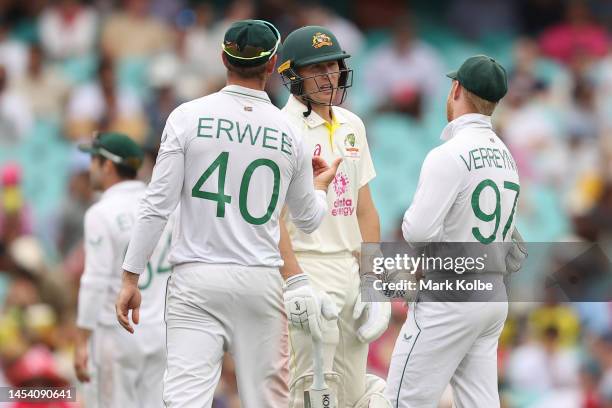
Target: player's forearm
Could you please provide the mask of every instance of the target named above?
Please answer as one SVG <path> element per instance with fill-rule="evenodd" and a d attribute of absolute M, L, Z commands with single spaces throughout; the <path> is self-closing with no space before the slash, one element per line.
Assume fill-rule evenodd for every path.
<path fill-rule="evenodd" d="M 327 187 L 320 183 L 313 188 L 314 184 L 313 167 L 310 157 L 303 154 L 298 157 L 298 168 L 297 172 L 291 181 L 288 188 L 286 198 L 286 204 L 290 211 L 292 221 L 297 228 L 301 231 L 308 234 L 317 229 L 323 220 L 328 209 L 327 200 Z M 308 150 L 302 146 L 303 152 Z"/>
<path fill-rule="evenodd" d="M 286 201 L 290 210 L 291 218 L 296 227 L 303 232 L 308 234 L 317 229 L 323 220 L 328 209 L 325 192 L 320 190 L 316 190 L 299 199 L 292 198 Z"/>
<path fill-rule="evenodd" d="M 363 243 L 364 242 L 380 242 L 380 223 L 378 214 L 376 210 L 374 210 L 360 217 L 358 215 L 358 221 Z"/>
<path fill-rule="evenodd" d="M 124 270 L 122 276 L 122 285 L 125 286 L 136 286 L 138 285 L 139 275 L 126 270 Z"/>
<path fill-rule="evenodd" d="M 422 243 L 435 242 L 442 239 L 444 221 L 462 187 L 462 179 L 458 176 L 462 170 L 458 165 L 455 158 L 442 151 L 433 149 L 426 158 L 422 167 L 418 185 L 412 204 L 403 217 L 402 230 L 405 240 L 410 243 Z"/>
<path fill-rule="evenodd" d="M 302 273 L 302 271 L 299 265 L 292 248 L 290 237 L 282 217 L 279 223 L 280 229 L 280 235 L 279 248 L 284 264 L 280 269 L 281 275 L 285 281 L 292 276 Z"/>
<path fill-rule="evenodd" d="M 380 221 L 378 213 L 374 205 L 368 186 L 366 185 L 359 190 L 357 209 L 357 218 L 363 242 L 380 242 Z"/>
<path fill-rule="evenodd" d="M 402 234 L 405 240 L 410 243 L 428 243 L 436 240 L 439 234 L 441 228 L 441 224 L 431 222 L 427 214 L 418 212 L 412 207 L 406 211 L 402 223 Z"/>
<path fill-rule="evenodd" d="M 80 343 L 85 343 L 88 341 L 91 336 L 92 330 L 84 328 L 78 327 L 76 329 L 76 341 Z"/>
<path fill-rule="evenodd" d="M 165 226 L 166 220 L 162 219 L 158 220 L 140 221 L 135 225 L 124 261 L 122 265 L 122 269 L 133 274 L 141 274 L 145 270 L 146 265 L 152 254 Z"/>
<path fill-rule="evenodd" d="M 92 330 L 84 328 L 78 327 L 77 327 L 75 331 L 75 345 L 80 346 L 86 346 L 92 333 Z"/>
<path fill-rule="evenodd" d="M 179 200 L 183 182 L 184 160 L 182 153 L 172 152 L 159 157 L 154 169 L 152 180 L 149 185 L 140 206 L 138 219 L 134 227 L 123 265 L 123 269 L 136 274 L 142 273 L 161 236 L 168 219 L 177 206 Z"/>

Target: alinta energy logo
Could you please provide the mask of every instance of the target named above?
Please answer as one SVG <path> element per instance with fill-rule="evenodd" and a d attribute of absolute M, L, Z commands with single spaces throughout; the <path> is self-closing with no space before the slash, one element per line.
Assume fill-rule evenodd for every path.
<path fill-rule="evenodd" d="M 337 196 L 339 197 L 345 194 L 348 189 L 348 186 L 350 182 L 346 174 L 342 172 L 338 172 L 334 178 L 332 183 L 333 187 L 334 190 Z"/>
<path fill-rule="evenodd" d="M 346 193 L 348 189 L 350 182 L 347 175 L 342 172 L 338 172 L 333 181 L 332 186 L 336 194 L 337 198 L 333 203 L 333 207 L 331 211 L 332 216 L 349 216 L 353 215 L 354 211 L 353 203 L 351 198 L 343 197 Z"/>

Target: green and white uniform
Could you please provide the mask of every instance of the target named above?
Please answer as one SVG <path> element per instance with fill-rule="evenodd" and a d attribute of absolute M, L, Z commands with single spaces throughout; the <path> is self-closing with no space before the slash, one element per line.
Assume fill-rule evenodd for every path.
<path fill-rule="evenodd" d="M 304 148 L 301 137 L 263 91 L 230 85 L 218 92 L 181 105 L 170 115 L 163 133 L 159 154 L 123 266 L 128 272 L 141 273 L 168 216 L 180 202 L 180 215 L 170 259 L 175 268 L 168 287 L 166 311 L 168 362 L 164 385 L 164 399 L 168 407 L 210 406 L 219 377 L 224 349 L 229 351 L 235 359 L 239 392 L 243 407 L 286 407 L 287 391 L 287 326 L 282 297 L 282 281 L 278 268 L 282 263 L 278 247 L 280 232 L 278 224 L 281 210 L 287 203 L 295 226 L 309 233 L 319 226 L 327 209 L 324 192 L 314 190 L 310 151 Z"/>
<path fill-rule="evenodd" d="M 121 265 L 137 217 L 138 203 L 145 193 L 146 185 L 139 181 L 123 181 L 107 189 L 98 201 L 86 212 L 84 229 L 85 249 L 85 268 L 79 291 L 77 326 L 93 331 L 89 346 L 90 350 L 89 369 L 93 381 L 85 385 L 84 393 L 88 407 L 114 407 L 123 406 L 146 407 L 161 407 L 161 389 L 165 360 L 165 329 L 163 321 L 165 289 L 170 270 L 167 256 L 170 248 L 172 221 L 168 224 L 160 239 L 154 243 L 155 249 L 139 282 L 143 299 L 143 306 L 140 311 L 142 322 L 134 335 L 130 335 L 118 324 L 115 314 L 115 301 L 121 286 Z"/>
<path fill-rule="evenodd" d="M 520 186 L 515 161 L 505 145 L 492 130 L 490 117 L 478 114 L 466 114 L 450 122 L 444 130 L 441 138 L 446 142 L 429 152 L 423 164 L 417 189 L 412 205 L 405 213 L 402 229 L 405 240 L 414 243 L 441 242 L 479 242 L 485 244 L 511 241 Z M 455 405 L 459 407 L 481 407 L 494 408 L 500 406 L 497 381 L 497 342 L 507 316 L 507 302 L 422 302 L 417 302 L 410 306 L 409 315 L 396 342 L 388 375 L 386 395 L 394 407 L 411 408 L 435 408 L 449 380 L 453 388 Z"/>

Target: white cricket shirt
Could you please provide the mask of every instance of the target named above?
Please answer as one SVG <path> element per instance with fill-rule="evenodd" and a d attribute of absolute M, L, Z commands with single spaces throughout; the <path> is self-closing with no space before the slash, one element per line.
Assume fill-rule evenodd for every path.
<path fill-rule="evenodd" d="M 320 227 L 313 234 L 305 234 L 297 229 L 290 220 L 287 225 L 295 252 L 309 251 L 328 254 L 342 252 L 359 251 L 362 239 L 356 214 L 359 189 L 364 186 L 376 176 L 370 153 L 366 136 L 365 126 L 359 117 L 347 110 L 336 106 L 332 107 L 334 121 L 330 124 L 313 110 L 307 118 L 303 114 L 308 108 L 292 95 L 283 109 L 285 116 L 302 132 L 309 154 L 319 155 L 330 164 L 338 157 L 344 158 L 327 193 L 328 210 Z"/>
<path fill-rule="evenodd" d="M 122 263 L 136 219 L 138 210 L 138 203 L 145 193 L 146 185 L 140 181 L 124 181 L 114 185 L 105 191 L 98 202 L 91 206 L 85 214 L 84 226 L 85 268 L 80 283 L 78 303 L 77 326 L 92 330 L 99 324 L 106 325 L 117 325 L 114 305 L 121 286 Z M 161 237 L 150 260 L 146 266 L 147 272 L 140 277 L 139 284 L 143 300 L 140 312 L 142 324 L 158 324 L 163 321 L 166 282 L 170 271 L 168 256 L 171 240 L 172 221 L 170 222 Z"/>
<path fill-rule="evenodd" d="M 412 204 L 404 215 L 402 229 L 404 238 L 409 242 L 480 242 L 486 244 L 493 242 L 508 242 L 513 231 L 520 186 L 516 163 L 506 146 L 492 130 L 490 117 L 479 114 L 466 114 L 450 122 L 442 132 L 441 139 L 446 142 L 433 149 L 426 157 L 422 167 L 417 189 Z"/>
<path fill-rule="evenodd" d="M 281 266 L 282 262 L 278 247 L 280 232 L 278 224 L 280 212 L 286 201 L 296 225 L 305 232 L 311 232 L 318 227 L 327 209 L 323 191 L 314 191 L 310 151 L 303 146 L 302 138 L 286 118 L 271 102 L 265 92 L 230 84 L 218 92 L 183 104 L 173 111 L 168 119 L 162 136 L 161 145 L 151 180 L 141 206 L 138 219 L 123 266 L 129 272 L 141 273 L 169 215 L 180 201 L 181 206 L 176 239 L 170 254 L 171 264 L 194 262 L 214 264 L 236 264 L 248 266 Z"/>

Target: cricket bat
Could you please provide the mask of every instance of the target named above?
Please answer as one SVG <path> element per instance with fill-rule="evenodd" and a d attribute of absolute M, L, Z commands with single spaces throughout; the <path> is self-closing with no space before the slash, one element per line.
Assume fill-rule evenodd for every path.
<path fill-rule="evenodd" d="M 322 341 L 313 339 L 312 338 L 313 361 L 313 383 L 309 390 L 305 391 L 304 400 L 305 408 L 337 408 L 336 401 L 336 397 L 326 383 L 324 377 L 323 362 Z"/>

